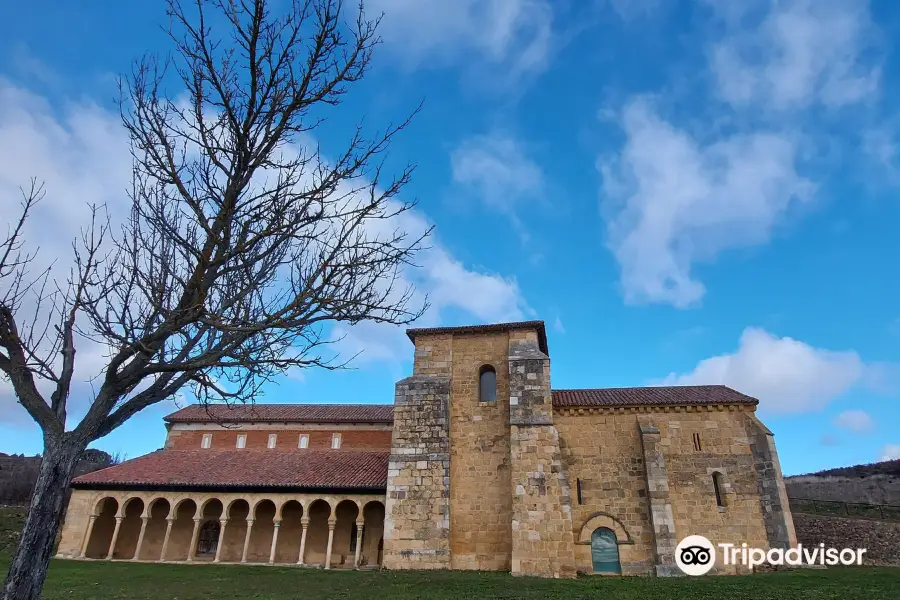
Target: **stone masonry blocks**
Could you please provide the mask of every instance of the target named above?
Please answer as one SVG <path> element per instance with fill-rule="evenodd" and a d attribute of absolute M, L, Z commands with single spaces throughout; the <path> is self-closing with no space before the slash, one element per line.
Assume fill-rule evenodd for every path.
<path fill-rule="evenodd" d="M 654 535 L 654 570 L 658 576 L 667 576 L 677 574 L 674 555 L 677 542 L 673 512 L 669 491 L 668 475 L 660 441 L 660 430 L 646 420 L 639 420 L 638 425 L 640 433 L 646 476 L 647 490 L 650 506 L 650 519 Z"/>
<path fill-rule="evenodd" d="M 450 461 L 449 453 L 448 416 L 450 393 L 450 377 L 436 375 L 415 375 L 396 383 L 394 423 L 386 496 L 383 565 L 389 569 L 445 569 L 450 567 L 449 535 L 450 531 L 449 479 Z"/>

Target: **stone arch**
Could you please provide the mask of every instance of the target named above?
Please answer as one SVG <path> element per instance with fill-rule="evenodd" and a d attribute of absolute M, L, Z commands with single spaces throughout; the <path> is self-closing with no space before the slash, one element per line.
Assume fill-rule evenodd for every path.
<path fill-rule="evenodd" d="M 224 504 L 217 496 L 205 499 L 200 506 L 200 515 L 204 518 L 218 518 L 224 514 Z M 216 507 L 210 508 L 212 504 L 218 502 L 218 511 L 215 510 Z"/>
<path fill-rule="evenodd" d="M 225 505 L 223 518 L 227 518 L 228 522 L 222 533 L 222 549 L 220 557 L 221 562 L 239 562 L 242 557 L 244 543 L 248 526 L 247 521 L 251 513 L 250 502 L 245 498 L 234 498 Z"/>
<path fill-rule="evenodd" d="M 255 503 L 252 515 L 253 523 L 250 535 L 247 557 L 247 562 L 268 562 L 274 530 L 274 521 L 277 510 L 276 503 L 267 497 Z"/>
<path fill-rule="evenodd" d="M 94 507 L 95 515 L 95 520 L 84 556 L 90 558 L 99 559 L 106 558 L 115 528 L 115 517 L 118 513 L 119 503 L 115 497 L 105 496 L 98 500 Z"/>
<path fill-rule="evenodd" d="M 144 540 L 140 552 L 139 559 L 146 560 L 155 560 L 160 558 L 163 543 L 167 526 L 167 518 L 172 510 L 172 506 L 169 500 L 164 497 L 157 497 L 151 499 L 148 503 L 147 513 L 148 517 Z"/>
<path fill-rule="evenodd" d="M 618 545 L 627 544 L 634 544 L 634 541 L 622 522 L 614 516 L 604 512 L 595 512 L 589 516 L 582 526 L 578 539 L 579 544 L 591 545 L 591 537 L 594 531 L 599 528 L 605 528 L 610 530 L 615 534 Z"/>
<path fill-rule="evenodd" d="M 343 566 L 348 565 L 352 566 L 355 559 L 355 549 L 357 534 L 357 521 L 360 516 L 360 507 L 356 501 L 349 499 L 343 499 L 335 507 L 333 514 L 335 522 L 335 526 L 331 559 L 332 564 Z"/>
<path fill-rule="evenodd" d="M 380 565 L 382 560 L 381 552 L 382 548 L 382 541 L 384 529 L 385 507 L 383 503 L 379 501 L 369 501 L 363 508 L 363 519 L 364 523 L 361 555 L 360 560 L 361 566 L 370 565 Z"/>
<path fill-rule="evenodd" d="M 305 515 L 304 508 L 299 500 L 291 499 L 279 505 L 280 527 L 276 548 L 275 563 L 296 563 L 299 555 L 299 548 L 302 531 L 302 519 Z"/>
<path fill-rule="evenodd" d="M 191 544 L 193 533 L 195 516 L 200 516 L 198 504 L 194 499 L 188 497 L 178 500 L 171 514 L 174 518 L 168 546 L 166 560 L 181 561 L 187 559 Z"/>
<path fill-rule="evenodd" d="M 332 516 L 332 506 L 325 500 L 320 498 L 309 504 L 306 515 L 309 519 L 305 552 L 305 564 L 324 566 L 327 547 L 327 540 L 329 531 L 328 526 Z"/>
<path fill-rule="evenodd" d="M 145 505 L 143 498 L 135 495 L 122 502 L 122 519 L 113 554 L 113 559 L 130 559 L 134 557 L 141 528 Z"/>

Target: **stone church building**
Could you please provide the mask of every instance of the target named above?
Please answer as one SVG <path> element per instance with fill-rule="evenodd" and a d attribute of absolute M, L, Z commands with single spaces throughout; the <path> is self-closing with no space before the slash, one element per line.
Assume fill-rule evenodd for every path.
<path fill-rule="evenodd" d="M 164 418 L 168 432 L 164 449 L 75 479 L 57 554 L 65 558 L 144 561 L 288 564 L 343 568 L 503 570 L 519 575 L 570 577 L 577 573 L 676 574 L 674 552 L 679 539 L 697 533 L 713 541 L 765 548 L 797 545 L 772 434 L 755 416 L 757 400 L 723 386 L 552 390 L 548 345 L 543 321 L 408 330 L 415 349 L 413 375 L 398 382 L 393 404 L 259 404 L 236 407 L 190 405 Z"/>

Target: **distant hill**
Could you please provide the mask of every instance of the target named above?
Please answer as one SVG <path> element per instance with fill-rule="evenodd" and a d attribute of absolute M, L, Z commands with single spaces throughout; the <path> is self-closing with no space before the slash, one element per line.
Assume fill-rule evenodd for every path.
<path fill-rule="evenodd" d="M 900 459 L 881 462 L 828 469 L 809 474 L 796 476 L 797 477 L 816 476 L 866 477 L 876 475 L 885 475 L 900 476 Z"/>
<path fill-rule="evenodd" d="M 788 496 L 792 498 L 875 504 L 900 505 L 900 459 L 875 463 L 835 468 L 808 474 L 786 477 L 785 484 Z"/>

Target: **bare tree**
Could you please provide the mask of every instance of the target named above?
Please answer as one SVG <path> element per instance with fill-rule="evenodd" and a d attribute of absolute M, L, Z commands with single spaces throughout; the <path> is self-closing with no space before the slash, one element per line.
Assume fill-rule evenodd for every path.
<path fill-rule="evenodd" d="M 407 232 L 397 226 L 397 217 L 413 206 L 396 198 L 413 170 L 409 166 L 393 177 L 383 177 L 384 156 L 392 139 L 409 120 L 369 136 L 358 126 L 340 151 L 323 158 L 313 139 L 325 116 L 366 72 L 376 43 L 377 20 L 367 20 L 362 5 L 351 13 L 337 0 L 281 0 L 286 10 L 274 15 L 268 0 L 191 0 L 189 7 L 167 0 L 174 59 L 162 63 L 145 56 L 120 83 L 121 120 L 129 136 L 134 165 L 129 214 L 121 225 L 111 223 L 101 207 L 92 207 L 94 219 L 74 246 L 74 266 L 64 282 L 46 272 L 30 275 L 27 268 L 34 254 L 25 252 L 24 223 L 44 192 L 37 183 L 24 192 L 23 208 L 0 249 L 0 370 L 11 382 L 18 400 L 44 432 L 44 455 L 27 518 L 2 594 L 2 600 L 36 600 L 40 595 L 75 465 L 89 443 L 110 433 L 137 412 L 190 386 L 199 401 L 251 402 L 261 386 L 292 367 L 340 368 L 322 349 L 330 341 L 328 324 L 370 321 L 404 325 L 425 311 L 401 276 L 429 232 Z M 87 413 L 73 429 L 66 429 L 67 402 L 75 371 L 76 342 L 87 340 L 109 348 L 109 361 L 97 379 Z M 164 91 L 175 82 L 178 95 Z"/>

